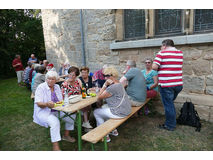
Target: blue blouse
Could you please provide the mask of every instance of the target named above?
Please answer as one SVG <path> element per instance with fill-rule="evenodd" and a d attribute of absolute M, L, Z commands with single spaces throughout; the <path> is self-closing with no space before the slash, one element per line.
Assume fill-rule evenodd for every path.
<path fill-rule="evenodd" d="M 146 69 L 145 69 L 141 71 L 144 76 L 146 80 L 146 84 L 148 88 L 149 86 L 149 88 L 154 84 L 154 80 L 153 77 L 158 75 L 157 71 L 153 70 L 151 70 L 147 75 L 146 73 Z M 153 88 L 155 91 L 158 91 L 158 87 L 156 86 L 157 87 Z"/>

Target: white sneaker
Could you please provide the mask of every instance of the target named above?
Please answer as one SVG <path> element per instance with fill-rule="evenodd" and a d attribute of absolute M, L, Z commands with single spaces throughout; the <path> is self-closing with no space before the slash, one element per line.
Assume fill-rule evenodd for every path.
<path fill-rule="evenodd" d="M 82 127 L 87 128 L 93 128 L 90 124 L 88 120 L 87 122 L 83 122 Z"/>
<path fill-rule="evenodd" d="M 118 132 L 116 128 L 115 130 L 114 130 L 108 134 L 115 136 L 118 136 Z"/>
<path fill-rule="evenodd" d="M 111 141 L 111 140 L 108 134 L 106 137 L 107 144 L 108 143 Z"/>

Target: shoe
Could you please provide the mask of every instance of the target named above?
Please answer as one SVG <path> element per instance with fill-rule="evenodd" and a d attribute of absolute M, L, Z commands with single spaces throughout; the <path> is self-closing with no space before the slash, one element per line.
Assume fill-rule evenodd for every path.
<path fill-rule="evenodd" d="M 148 115 L 150 112 L 147 106 L 144 108 L 144 111 L 145 115 Z"/>
<path fill-rule="evenodd" d="M 82 127 L 91 129 L 92 128 L 93 128 L 90 124 L 88 120 L 87 122 L 83 122 Z"/>
<path fill-rule="evenodd" d="M 85 133 L 86 132 L 89 132 L 93 129 L 89 128 L 84 128 Z"/>
<path fill-rule="evenodd" d="M 108 134 L 115 136 L 118 136 L 118 132 L 116 128 L 115 130 L 114 130 Z"/>
<path fill-rule="evenodd" d="M 107 144 L 108 143 L 111 141 L 111 140 L 108 134 L 106 137 Z"/>
<path fill-rule="evenodd" d="M 158 128 L 163 129 L 170 131 L 174 131 L 174 129 L 173 128 L 169 128 L 164 124 L 160 124 L 158 127 Z"/>
<path fill-rule="evenodd" d="M 63 136 L 62 139 L 63 140 L 73 143 L 76 141 L 75 138 L 68 136 Z"/>
<path fill-rule="evenodd" d="M 111 141 L 110 137 L 108 136 L 110 135 L 106 135 L 106 139 L 107 143 Z M 101 141 L 104 142 L 104 138 L 102 138 Z"/>

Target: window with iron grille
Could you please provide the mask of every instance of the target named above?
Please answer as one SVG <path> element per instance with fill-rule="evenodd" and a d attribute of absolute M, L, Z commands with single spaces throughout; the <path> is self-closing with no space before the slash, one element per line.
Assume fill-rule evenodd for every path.
<path fill-rule="evenodd" d="M 159 10 L 155 10 L 155 34 L 156 36 L 163 35 L 171 35 L 182 34 L 182 10 L 180 9 L 157 9 Z"/>
<path fill-rule="evenodd" d="M 200 32 L 213 31 L 213 10 L 211 9 L 197 9 L 195 10 L 194 19 L 194 32 Z"/>
<path fill-rule="evenodd" d="M 145 36 L 145 10 L 141 9 L 127 9 L 125 10 L 124 11 L 124 38 L 127 39 L 135 39 L 144 38 Z"/>

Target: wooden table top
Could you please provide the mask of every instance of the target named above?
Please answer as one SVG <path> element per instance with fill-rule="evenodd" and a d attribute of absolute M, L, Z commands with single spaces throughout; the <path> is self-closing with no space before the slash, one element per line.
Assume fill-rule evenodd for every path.
<path fill-rule="evenodd" d="M 64 106 L 60 106 L 52 108 L 52 109 L 60 111 L 67 112 L 75 113 L 75 112 L 84 108 L 96 102 L 97 102 L 97 96 L 95 97 L 87 97 L 86 99 L 82 99 L 78 102 L 71 104 L 68 105 L 63 107 Z"/>

